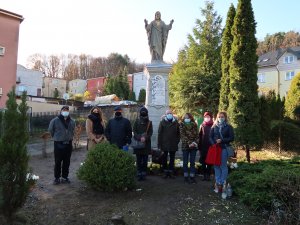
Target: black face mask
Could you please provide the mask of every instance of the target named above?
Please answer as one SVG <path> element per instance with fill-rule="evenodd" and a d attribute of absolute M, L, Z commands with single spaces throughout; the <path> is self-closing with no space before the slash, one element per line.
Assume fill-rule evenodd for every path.
<path fill-rule="evenodd" d="M 115 116 L 117 117 L 121 117 L 122 116 L 121 112 L 115 112 Z"/>
<path fill-rule="evenodd" d="M 91 114 L 97 117 L 99 117 L 99 113 L 94 113 L 94 112 Z"/>

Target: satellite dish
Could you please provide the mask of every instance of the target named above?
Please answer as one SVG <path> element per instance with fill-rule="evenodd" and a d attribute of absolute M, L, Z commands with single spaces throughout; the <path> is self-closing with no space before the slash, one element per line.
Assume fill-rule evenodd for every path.
<path fill-rule="evenodd" d="M 63 99 L 68 100 L 70 97 L 68 93 L 64 93 L 63 95 Z"/>

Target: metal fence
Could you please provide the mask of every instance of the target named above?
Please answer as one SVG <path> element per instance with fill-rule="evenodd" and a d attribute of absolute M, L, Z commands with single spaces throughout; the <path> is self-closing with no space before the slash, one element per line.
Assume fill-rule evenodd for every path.
<path fill-rule="evenodd" d="M 58 115 L 57 112 L 38 112 L 36 113 L 29 113 L 29 131 L 31 135 L 39 134 L 47 131 L 50 121 Z M 85 128 L 85 122 L 90 112 L 91 108 L 81 108 L 81 109 L 70 111 L 70 115 L 76 122 L 76 124 L 81 124 L 83 128 L 84 126 Z M 132 106 L 122 106 L 123 111 L 122 113 L 124 117 L 128 119 L 133 123 L 134 121 L 137 117 L 140 106 L 134 105 L 130 105 Z M 106 106 L 101 108 L 104 118 L 106 122 L 115 115 L 113 110 L 114 106 Z"/>

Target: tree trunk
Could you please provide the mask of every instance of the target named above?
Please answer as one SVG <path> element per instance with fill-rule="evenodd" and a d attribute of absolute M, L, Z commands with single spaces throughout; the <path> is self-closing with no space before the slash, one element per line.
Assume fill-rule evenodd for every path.
<path fill-rule="evenodd" d="M 246 145 L 246 158 L 248 163 L 250 163 L 250 158 L 251 160 L 250 155 L 250 149 L 249 145 Z"/>

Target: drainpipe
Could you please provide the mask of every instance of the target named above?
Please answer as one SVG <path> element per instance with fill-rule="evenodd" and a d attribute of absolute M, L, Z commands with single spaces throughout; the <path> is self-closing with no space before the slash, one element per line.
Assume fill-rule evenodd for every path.
<path fill-rule="evenodd" d="M 279 96 L 280 96 L 280 72 L 278 66 L 278 61 L 276 65 L 277 75 L 278 82 L 277 84 L 277 88 Z M 278 140 L 278 151 L 281 152 L 281 125 L 279 125 L 279 129 Z M 279 117 L 279 120 L 283 119 L 281 117 L 282 110 L 280 110 L 279 115 L 280 113 Z"/>
<path fill-rule="evenodd" d="M 275 67 L 277 71 L 277 90 L 278 92 L 276 93 L 280 95 L 280 72 L 278 66 L 278 61 Z"/>

